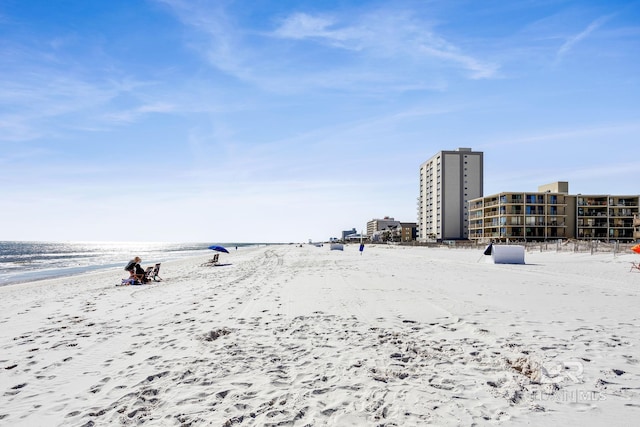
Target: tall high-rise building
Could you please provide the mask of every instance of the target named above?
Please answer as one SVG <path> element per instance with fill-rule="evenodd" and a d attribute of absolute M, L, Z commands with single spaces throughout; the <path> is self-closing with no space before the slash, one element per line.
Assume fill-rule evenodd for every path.
<path fill-rule="evenodd" d="M 418 241 L 468 239 L 468 200 L 483 196 L 483 152 L 475 152 L 470 148 L 459 148 L 452 151 L 440 151 L 420 166 L 420 191 L 418 199 Z"/>

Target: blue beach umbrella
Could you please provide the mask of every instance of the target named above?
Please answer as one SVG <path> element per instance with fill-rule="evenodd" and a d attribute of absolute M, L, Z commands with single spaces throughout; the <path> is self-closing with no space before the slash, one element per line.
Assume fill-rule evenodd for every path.
<path fill-rule="evenodd" d="M 208 249 L 209 249 L 220 252 L 229 253 L 227 249 L 221 246 L 217 245 L 213 245 L 208 247 Z"/>

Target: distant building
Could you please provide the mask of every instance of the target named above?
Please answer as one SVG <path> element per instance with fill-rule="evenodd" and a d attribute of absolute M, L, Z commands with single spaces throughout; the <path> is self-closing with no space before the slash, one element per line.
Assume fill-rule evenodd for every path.
<path fill-rule="evenodd" d="M 357 242 L 367 240 L 367 236 L 364 236 L 358 233 L 354 233 L 354 234 L 347 235 L 343 240 L 345 242 Z"/>
<path fill-rule="evenodd" d="M 400 225 L 400 242 L 411 242 L 416 240 L 417 234 L 417 223 L 401 222 Z"/>
<path fill-rule="evenodd" d="M 639 204 L 640 200 L 638 195 L 580 195 L 576 196 L 576 238 L 589 240 L 594 239 L 603 240 L 632 241 L 636 239 L 634 232 L 634 218 L 639 214 Z"/>
<path fill-rule="evenodd" d="M 468 201 L 483 196 L 483 152 L 475 152 L 470 148 L 459 148 L 453 151 L 440 151 L 420 166 L 420 187 L 418 201 L 418 208 L 417 237 L 418 241 L 468 239 Z"/>
<path fill-rule="evenodd" d="M 367 223 L 367 237 L 372 239 L 376 232 L 381 232 L 387 230 L 391 227 L 396 227 L 400 226 L 400 222 L 391 217 L 386 216 L 382 219 L 373 219 Z"/>
<path fill-rule="evenodd" d="M 638 214 L 640 200 L 638 195 L 568 195 L 568 182 L 558 182 L 538 187 L 538 192 L 506 192 L 469 200 L 469 238 L 473 240 L 525 240 L 542 241 L 550 239 L 566 238 L 630 241 L 638 238 L 634 232 L 634 219 Z"/>
<path fill-rule="evenodd" d="M 402 222 L 393 220 L 393 218 L 389 218 L 388 220 L 377 220 L 377 229 L 371 232 L 373 234 L 366 236 L 373 242 L 410 242 L 416 240 L 416 223 Z"/>
<path fill-rule="evenodd" d="M 353 234 L 357 234 L 357 232 L 355 228 L 351 229 L 353 230 L 342 231 L 341 235 L 342 240 L 345 241 L 347 237 L 348 236 Z"/>
<path fill-rule="evenodd" d="M 505 192 L 469 200 L 469 240 L 542 240 L 574 237 L 575 224 L 575 197 L 568 195 L 568 182 L 559 182 L 554 184 L 539 187 L 538 192 Z"/>

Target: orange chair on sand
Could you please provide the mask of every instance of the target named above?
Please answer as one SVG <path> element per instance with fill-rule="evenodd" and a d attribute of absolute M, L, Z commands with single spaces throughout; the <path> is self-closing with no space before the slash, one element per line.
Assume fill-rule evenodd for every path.
<path fill-rule="evenodd" d="M 632 265 L 630 269 L 630 272 L 636 269 L 639 271 L 640 271 L 640 263 L 632 262 Z M 638 244 L 630 248 L 633 252 L 640 254 L 640 244 Z"/>

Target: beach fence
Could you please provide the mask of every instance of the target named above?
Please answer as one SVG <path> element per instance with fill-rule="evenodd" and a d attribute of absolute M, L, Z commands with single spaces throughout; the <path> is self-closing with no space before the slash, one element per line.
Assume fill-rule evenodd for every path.
<path fill-rule="evenodd" d="M 563 252 L 586 253 L 594 254 L 599 253 L 609 253 L 616 257 L 619 254 L 626 254 L 630 253 L 630 248 L 638 243 L 630 243 L 615 241 L 585 240 L 575 240 L 561 240 L 541 242 L 526 242 L 526 247 L 529 252 L 535 251 L 544 252 Z"/>
<path fill-rule="evenodd" d="M 493 242 L 494 245 L 521 245 L 525 247 L 526 252 L 572 252 L 577 253 L 604 254 L 609 253 L 614 256 L 626 254 L 630 254 L 630 248 L 639 243 L 636 242 L 603 241 L 597 240 L 556 239 L 558 240 L 538 241 L 518 241 L 514 240 L 507 243 L 503 242 Z M 446 247 L 450 249 L 472 249 L 483 250 L 490 242 L 470 241 L 461 240 L 457 241 L 422 243 L 411 242 L 411 245 L 415 246 L 438 247 Z"/>

